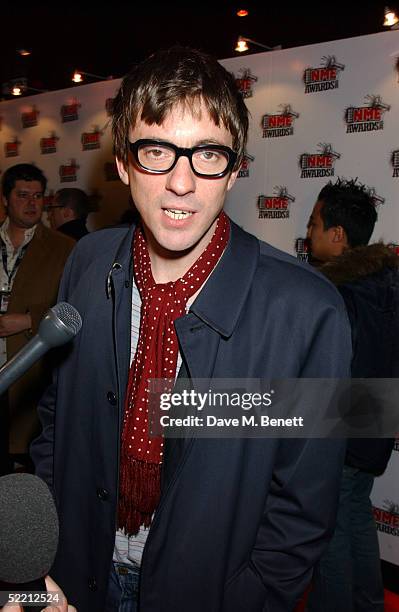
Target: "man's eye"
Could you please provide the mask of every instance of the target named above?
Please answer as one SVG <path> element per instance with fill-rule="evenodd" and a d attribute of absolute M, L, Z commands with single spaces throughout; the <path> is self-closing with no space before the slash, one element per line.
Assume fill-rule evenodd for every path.
<path fill-rule="evenodd" d="M 157 160 L 165 159 L 171 156 L 172 154 L 171 150 L 161 148 L 157 147 L 159 148 L 149 148 L 144 150 L 144 154 L 148 159 Z"/>
<path fill-rule="evenodd" d="M 164 151 L 159 149 L 150 149 L 152 150 L 148 150 L 147 153 L 148 156 L 157 157 L 161 157 L 164 153 Z"/>
<path fill-rule="evenodd" d="M 210 151 L 206 150 L 201 152 L 201 156 L 203 160 L 212 162 L 214 161 L 218 161 L 220 157 L 220 155 L 218 152 L 209 150 Z"/>

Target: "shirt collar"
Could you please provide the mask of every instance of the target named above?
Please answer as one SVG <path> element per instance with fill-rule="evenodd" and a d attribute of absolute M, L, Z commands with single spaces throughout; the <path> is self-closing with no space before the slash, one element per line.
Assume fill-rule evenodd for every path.
<path fill-rule="evenodd" d="M 8 231 L 9 227 L 9 219 L 8 215 L 0 228 L 0 236 L 8 248 L 15 250 L 10 239 Z M 36 227 L 37 229 L 38 223 L 31 228 L 25 230 L 24 235 L 24 239 L 18 250 L 22 248 L 29 243 L 32 239 L 35 233 Z"/>

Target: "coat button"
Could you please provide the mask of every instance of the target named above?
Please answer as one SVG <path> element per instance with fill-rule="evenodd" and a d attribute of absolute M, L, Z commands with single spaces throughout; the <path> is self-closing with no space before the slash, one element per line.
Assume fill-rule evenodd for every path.
<path fill-rule="evenodd" d="M 117 398 L 115 394 L 111 391 L 110 390 L 107 394 L 107 399 L 109 403 L 113 406 L 115 406 L 117 403 Z"/>
<path fill-rule="evenodd" d="M 100 500 L 104 501 L 108 500 L 109 496 L 109 492 L 106 489 L 102 488 L 97 488 L 96 494 L 97 492 L 97 496 Z"/>
<path fill-rule="evenodd" d="M 92 591 L 96 591 L 97 589 L 97 583 L 95 578 L 93 577 L 88 580 L 88 588 Z"/>

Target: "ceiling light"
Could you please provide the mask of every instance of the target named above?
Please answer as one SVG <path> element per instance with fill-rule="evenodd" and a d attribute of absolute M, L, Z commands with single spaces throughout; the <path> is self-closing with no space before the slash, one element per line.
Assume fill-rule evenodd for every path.
<path fill-rule="evenodd" d="M 79 70 L 75 70 L 72 77 L 72 81 L 75 83 L 82 83 L 84 80 L 83 75 L 89 77 L 93 79 L 102 80 L 108 80 L 114 78 L 111 76 L 103 76 Z"/>
<path fill-rule="evenodd" d="M 247 44 L 248 43 L 250 43 L 261 48 L 269 51 L 273 50 L 277 50 L 283 48 L 279 45 L 274 47 L 267 46 L 252 39 L 240 36 L 239 35 L 235 49 L 235 51 L 239 52 L 243 52 L 248 50 L 249 48 Z"/>
<path fill-rule="evenodd" d="M 399 19 L 395 12 L 388 7 L 385 7 L 384 12 L 384 19 L 383 26 L 385 27 L 389 27 L 393 26 L 399 22 Z"/>
<path fill-rule="evenodd" d="M 29 86 L 26 77 L 22 77 L 14 79 L 8 82 L 2 84 L 2 93 L 5 95 L 21 96 L 28 92 L 43 93 L 47 91 L 47 90 L 37 88 Z"/>
<path fill-rule="evenodd" d="M 20 56 L 29 56 L 31 55 L 31 51 L 21 48 L 23 49 L 18 49 L 17 52 Z"/>
<path fill-rule="evenodd" d="M 236 15 L 240 17 L 244 17 L 248 15 L 248 10 L 244 9 L 239 9 L 236 14 Z"/>
<path fill-rule="evenodd" d="M 249 50 L 249 48 L 245 39 L 244 39 L 240 36 L 237 41 L 236 48 L 235 46 L 235 51 L 240 52 L 244 52 Z"/>
<path fill-rule="evenodd" d="M 72 81 L 76 83 L 79 83 L 83 81 L 83 77 L 81 73 L 79 71 L 75 71 L 72 78 Z"/>

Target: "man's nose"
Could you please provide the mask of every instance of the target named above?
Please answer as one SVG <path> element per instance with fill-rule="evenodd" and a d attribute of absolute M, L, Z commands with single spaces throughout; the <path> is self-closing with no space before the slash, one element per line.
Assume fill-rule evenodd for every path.
<path fill-rule="evenodd" d="M 166 188 L 174 192 L 178 195 L 183 195 L 195 191 L 196 183 L 196 178 L 192 170 L 189 159 L 187 157 L 181 156 L 172 171 L 168 174 Z"/>

